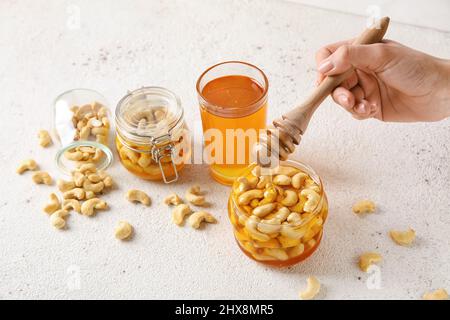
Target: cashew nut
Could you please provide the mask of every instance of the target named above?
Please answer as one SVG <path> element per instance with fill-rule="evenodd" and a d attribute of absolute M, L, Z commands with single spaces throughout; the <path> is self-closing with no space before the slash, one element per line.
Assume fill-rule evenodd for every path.
<path fill-rule="evenodd" d="M 272 248 L 265 248 L 264 251 L 264 253 L 278 260 L 284 261 L 289 259 L 289 257 L 286 252 L 282 249 Z"/>
<path fill-rule="evenodd" d="M 300 196 L 304 196 L 308 199 L 307 200 L 304 205 L 303 210 L 306 212 L 313 212 L 314 210 L 317 206 L 320 200 L 320 196 L 319 195 L 316 191 L 309 189 L 303 189 L 300 194 L 302 195 Z"/>
<path fill-rule="evenodd" d="M 87 200 L 95 198 L 96 194 L 92 191 L 88 190 L 90 191 L 85 191 L 85 199 Z"/>
<path fill-rule="evenodd" d="M 298 226 L 302 224 L 302 219 L 300 215 L 296 212 L 292 212 L 287 218 L 287 220 L 291 225 Z"/>
<path fill-rule="evenodd" d="M 126 221 L 119 221 L 119 222 L 115 229 L 115 237 L 120 240 L 125 240 L 129 239 L 133 232 L 133 227 Z"/>
<path fill-rule="evenodd" d="M 300 243 L 292 247 L 290 246 L 287 251 L 288 254 L 290 258 L 292 258 L 300 256 L 302 254 L 303 254 L 305 247 L 303 243 Z"/>
<path fill-rule="evenodd" d="M 373 201 L 369 200 L 362 200 L 353 205 L 352 209 L 354 213 L 358 214 L 365 213 L 372 213 L 375 211 L 376 207 L 375 203 Z"/>
<path fill-rule="evenodd" d="M 276 218 L 281 221 L 279 222 L 284 222 L 286 220 L 290 213 L 290 211 L 289 209 L 285 207 L 282 207 L 278 209 L 278 210 L 275 214 L 275 218 Z"/>
<path fill-rule="evenodd" d="M 260 199 L 264 197 L 264 191 L 259 189 L 254 189 L 247 191 L 242 194 L 238 197 L 238 204 L 241 205 L 248 205 L 252 199 Z"/>
<path fill-rule="evenodd" d="M 236 194 L 239 195 L 246 191 L 250 189 L 250 184 L 247 178 L 243 177 L 239 177 L 237 180 L 237 181 L 239 184 L 238 185 Z"/>
<path fill-rule="evenodd" d="M 81 213 L 81 206 L 78 200 L 74 199 L 65 199 L 62 204 L 62 208 L 68 211 L 73 210 L 79 213 Z"/>
<path fill-rule="evenodd" d="M 114 182 L 113 181 L 112 177 L 108 175 L 109 176 L 106 176 L 103 180 L 104 186 L 108 188 L 112 187 Z"/>
<path fill-rule="evenodd" d="M 73 171 L 72 174 L 72 179 L 76 187 L 82 187 L 83 184 L 86 178 L 84 174 L 78 171 Z"/>
<path fill-rule="evenodd" d="M 269 186 L 264 192 L 264 197 L 259 203 L 259 205 L 268 204 L 268 203 L 272 203 L 277 199 L 278 193 L 277 189 L 272 185 L 273 186 Z M 256 200 L 255 198 L 254 200 Z"/>
<path fill-rule="evenodd" d="M 41 130 L 38 132 L 39 144 L 40 146 L 45 148 L 45 147 L 49 146 L 52 142 L 51 136 L 47 130 Z"/>
<path fill-rule="evenodd" d="M 285 175 L 276 175 L 273 179 L 273 183 L 280 186 L 287 186 L 291 185 L 291 178 L 289 176 Z"/>
<path fill-rule="evenodd" d="M 260 218 L 262 218 L 269 214 L 270 213 L 276 208 L 277 204 L 275 203 L 269 203 L 257 207 L 253 209 L 252 214 Z"/>
<path fill-rule="evenodd" d="M 271 239 L 268 235 L 261 232 L 257 230 L 258 223 L 261 222 L 259 218 L 255 216 L 250 216 L 245 223 L 245 226 L 249 234 L 253 239 L 261 241 L 268 241 Z"/>
<path fill-rule="evenodd" d="M 152 160 L 151 155 L 147 153 L 142 153 L 139 158 L 137 162 L 138 165 L 144 168 L 150 165 L 150 164 Z"/>
<path fill-rule="evenodd" d="M 267 220 L 263 220 L 259 223 L 257 225 L 257 230 L 265 234 L 275 234 L 281 231 L 281 221 L 275 218 L 273 219 Z"/>
<path fill-rule="evenodd" d="M 50 185 L 54 182 L 53 181 L 51 177 L 47 172 L 41 171 L 37 171 L 32 175 L 32 179 L 34 183 L 39 184 L 43 184 Z"/>
<path fill-rule="evenodd" d="M 24 173 L 24 172 L 29 170 L 32 171 L 37 169 L 38 167 L 37 162 L 32 159 L 29 159 L 22 161 L 18 168 L 16 170 L 17 173 L 20 174 Z"/>
<path fill-rule="evenodd" d="M 396 242 L 398 245 L 405 246 L 412 244 L 415 239 L 415 231 L 410 228 L 406 231 L 400 231 L 392 230 L 389 232 L 390 236 L 394 242 Z"/>
<path fill-rule="evenodd" d="M 256 184 L 256 188 L 260 189 L 264 189 L 266 186 L 266 185 L 270 183 L 272 179 L 271 176 L 261 176 L 259 179 L 258 183 Z"/>
<path fill-rule="evenodd" d="M 125 148 L 120 149 L 119 153 L 120 153 L 121 158 L 128 159 L 134 164 L 138 163 L 139 158 L 139 154 L 136 152 L 127 148 L 128 147 L 123 147 Z"/>
<path fill-rule="evenodd" d="M 88 164 L 83 164 L 76 170 L 79 172 L 83 174 L 95 173 L 97 172 L 97 168 L 96 168 L 95 164 L 91 163 L 86 163 Z"/>
<path fill-rule="evenodd" d="M 144 205 L 147 206 L 149 206 L 151 202 L 151 200 L 149 196 L 144 192 L 140 190 L 132 189 L 133 190 L 129 190 L 126 195 L 126 199 L 130 201 L 131 202 L 139 202 Z"/>
<path fill-rule="evenodd" d="M 182 225 L 184 221 L 185 216 L 191 213 L 192 211 L 191 209 L 188 205 L 184 204 L 180 204 L 176 206 L 172 212 L 172 220 L 175 224 L 180 225 Z"/>
<path fill-rule="evenodd" d="M 426 300 L 448 300 L 449 298 L 449 296 L 446 290 L 442 288 L 440 289 L 438 289 L 432 292 L 428 292 L 423 295 L 423 299 Z"/>
<path fill-rule="evenodd" d="M 310 276 L 307 280 L 307 286 L 305 290 L 299 293 L 299 297 L 303 300 L 310 300 L 314 298 L 319 292 L 321 287 L 320 283 L 316 277 Z"/>
<path fill-rule="evenodd" d="M 48 204 L 46 205 L 45 206 L 43 210 L 48 214 L 51 214 L 61 208 L 61 204 L 59 200 L 59 199 L 55 193 L 51 193 L 50 196 L 50 200 Z"/>
<path fill-rule="evenodd" d="M 301 239 L 305 234 L 306 231 L 302 228 L 295 228 L 291 226 L 288 224 L 283 224 L 281 230 L 281 235 L 288 238 L 292 239 L 297 240 Z"/>
<path fill-rule="evenodd" d="M 67 210 L 61 209 L 51 214 L 50 219 L 51 224 L 56 228 L 59 229 L 63 229 L 65 226 L 66 224 L 65 217 L 70 214 L 69 213 Z"/>
<path fill-rule="evenodd" d="M 97 183 L 103 180 L 101 176 L 99 174 L 95 173 L 91 174 L 90 174 L 87 176 L 88 180 L 94 183 Z"/>
<path fill-rule="evenodd" d="M 285 190 L 285 196 L 281 202 L 282 205 L 287 207 L 294 206 L 298 201 L 298 197 L 297 192 L 296 192 L 292 190 Z"/>
<path fill-rule="evenodd" d="M 206 204 L 204 196 L 200 194 L 200 186 L 196 185 L 191 187 L 186 191 L 186 192 L 185 196 L 187 201 L 188 201 L 193 204 L 198 206 L 202 206 Z"/>
<path fill-rule="evenodd" d="M 359 259 L 359 266 L 362 271 L 367 272 L 370 266 L 375 263 L 383 261 L 382 260 L 382 258 L 380 254 L 373 252 L 368 252 L 363 254 L 362 254 Z"/>
<path fill-rule="evenodd" d="M 100 193 L 104 188 L 104 183 L 101 181 L 97 183 L 92 183 L 89 179 L 85 179 L 85 180 L 83 183 L 83 187 L 86 192 L 91 191 L 95 193 Z"/>
<path fill-rule="evenodd" d="M 107 203 L 104 201 L 98 198 L 91 198 L 93 199 L 86 200 L 81 206 L 81 214 L 88 216 L 92 216 L 95 212 L 95 210 L 103 210 L 108 208 Z"/>
<path fill-rule="evenodd" d="M 217 221 L 214 216 L 213 217 L 210 213 L 203 211 L 199 211 L 194 213 L 189 217 L 188 221 L 191 227 L 198 229 L 200 226 L 202 222 L 211 223 L 216 223 Z"/>
<path fill-rule="evenodd" d="M 278 166 L 273 170 L 273 174 L 276 175 L 284 175 L 289 177 L 294 176 L 297 172 L 298 174 L 299 170 L 293 167 L 287 166 Z"/>
<path fill-rule="evenodd" d="M 72 181 L 67 181 L 60 179 L 58 179 L 57 182 L 57 186 L 58 188 L 61 192 L 65 192 L 70 190 L 76 187 L 74 182 Z"/>
<path fill-rule="evenodd" d="M 173 193 L 164 198 L 163 202 L 167 205 L 173 205 L 175 206 L 183 203 L 182 199 L 177 195 L 177 194 Z"/>
<path fill-rule="evenodd" d="M 74 189 L 67 191 L 63 193 L 63 198 L 66 199 L 72 199 L 83 200 L 85 197 L 85 191 L 81 188 L 74 188 Z"/>
<path fill-rule="evenodd" d="M 293 176 L 291 181 L 292 187 L 296 189 L 300 189 L 302 186 L 305 180 L 308 176 L 306 173 L 300 172 Z"/>

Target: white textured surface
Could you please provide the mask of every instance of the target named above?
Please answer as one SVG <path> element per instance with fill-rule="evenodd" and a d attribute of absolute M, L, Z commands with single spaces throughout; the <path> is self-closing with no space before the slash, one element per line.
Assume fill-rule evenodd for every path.
<path fill-rule="evenodd" d="M 328 101 L 318 111 L 297 155 L 299 159 L 313 166 L 324 179 L 331 209 L 322 245 L 315 255 L 305 262 L 289 269 L 272 269 L 255 263 L 244 256 L 234 242 L 225 207 L 229 189 L 213 182 L 206 173 L 206 166 L 192 166 L 184 171 L 180 183 L 169 186 L 141 181 L 131 176 L 116 162 L 110 170 L 120 187 L 105 197 L 113 209 L 90 219 L 73 213 L 69 220 L 70 229 L 64 232 L 53 230 L 41 208 L 53 188 L 32 185 L 29 173 L 19 177 L 14 173 L 17 163 L 24 158 L 32 157 L 53 174 L 58 175 L 52 160 L 57 147 L 42 151 L 37 145 L 36 130 L 51 127 L 51 99 L 68 88 L 87 87 L 100 90 L 114 105 L 126 91 L 144 85 L 157 85 L 169 87 L 181 96 L 190 124 L 200 125 L 195 90 L 196 77 L 207 67 L 221 60 L 240 59 L 253 62 L 265 70 L 270 80 L 270 119 L 280 115 L 310 91 L 314 81 L 314 51 L 325 43 L 352 36 L 365 24 L 363 18 L 329 12 L 296 4 L 271 1 L 134 1 L 48 1 L 21 2 L 2 0 L 0 4 L 0 114 L 0 157 L 4 174 L 0 182 L 0 298 L 238 298 L 295 299 L 307 276 L 313 274 L 323 283 L 322 298 L 384 298 L 417 299 L 424 291 L 438 287 L 450 288 L 450 129 L 450 121 L 430 124 L 385 124 L 375 121 L 358 122 Z M 211 209 L 221 222 L 202 231 L 175 227 L 170 221 L 169 210 L 159 204 L 162 197 L 171 191 L 183 192 L 193 182 L 202 183 L 209 191 L 208 198 L 215 204 Z M 439 56 L 448 56 L 450 49 L 450 35 L 393 23 L 389 37 Z M 365 283 L 368 277 L 356 267 L 357 254 L 367 250 L 377 250 L 386 259 L 381 265 L 381 290 L 369 290 Z M 417 230 L 417 243 L 411 248 L 397 247 L 386 235 L 390 228 L 406 228 L 410 226 Z M 148 209 L 128 204 L 122 195 L 131 187 L 144 189 L 153 197 L 155 203 Z M 350 208 L 354 201 L 366 197 L 376 200 L 381 210 L 376 214 L 362 218 L 354 216 Z M 136 235 L 133 241 L 124 244 L 113 239 L 113 228 L 119 219 L 126 219 L 135 226 Z M 79 4 L 82 28 L 73 30 L 66 27 L 68 4 Z M 80 269 L 80 290 L 70 290 L 70 266 Z"/>
<path fill-rule="evenodd" d="M 374 15 L 388 16 L 392 17 L 393 21 L 445 31 L 450 31 L 450 2 L 447 0 L 430 0 L 426 1 L 420 0 L 360 0 L 356 1 L 352 0 L 288 0 L 295 2 L 321 8 L 335 10 L 340 12 L 351 13 L 365 16 Z"/>

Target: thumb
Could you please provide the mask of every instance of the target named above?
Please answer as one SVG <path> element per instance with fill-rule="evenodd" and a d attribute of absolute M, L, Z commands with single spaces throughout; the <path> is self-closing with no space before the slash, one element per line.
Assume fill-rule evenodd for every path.
<path fill-rule="evenodd" d="M 366 71 L 378 72 L 382 71 L 384 67 L 391 59 L 390 51 L 387 45 L 382 43 L 376 43 L 378 44 L 364 45 L 343 45 L 336 50 L 335 52 L 322 62 L 318 69 L 319 72 L 325 75 L 334 75 L 342 73 L 346 71 L 352 67 Z"/>

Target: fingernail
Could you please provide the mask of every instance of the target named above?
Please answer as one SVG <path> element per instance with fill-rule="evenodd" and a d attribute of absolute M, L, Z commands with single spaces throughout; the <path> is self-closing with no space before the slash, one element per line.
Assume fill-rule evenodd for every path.
<path fill-rule="evenodd" d="M 363 103 L 360 103 L 356 106 L 355 111 L 360 114 L 365 114 L 367 112 L 366 107 L 367 106 Z"/>
<path fill-rule="evenodd" d="M 341 94 L 340 96 L 339 94 L 338 100 L 339 104 L 344 105 L 342 106 L 348 107 L 349 105 L 349 100 L 347 96 L 343 94 Z"/>
<path fill-rule="evenodd" d="M 332 62 L 328 60 L 324 62 L 319 66 L 318 71 L 325 74 L 326 73 L 333 69 L 334 66 L 333 66 Z"/>

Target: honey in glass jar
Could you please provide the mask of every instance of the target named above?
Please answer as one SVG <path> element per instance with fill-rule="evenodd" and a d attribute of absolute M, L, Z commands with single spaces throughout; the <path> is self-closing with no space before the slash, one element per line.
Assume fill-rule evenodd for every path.
<path fill-rule="evenodd" d="M 323 227 L 328 214 L 328 204 L 321 180 L 313 170 L 307 166 L 295 161 L 289 160 L 280 162 L 280 166 L 271 170 L 270 174 L 261 175 L 260 167 L 255 164 L 250 165 L 238 179 L 234 182 L 229 199 L 228 210 L 236 241 L 241 250 L 249 257 L 256 261 L 273 266 L 282 267 L 293 265 L 309 257 L 319 246 L 323 233 Z"/>
<path fill-rule="evenodd" d="M 251 151 L 254 145 L 258 141 L 259 131 L 266 127 L 266 119 L 268 88 L 268 80 L 264 73 L 256 66 L 243 62 L 231 61 L 218 64 L 207 69 L 199 78 L 197 84 L 197 88 L 206 149 L 216 139 L 220 136 L 221 142 L 211 153 L 213 159 L 210 168 L 213 178 L 224 184 L 232 184 L 235 178 L 239 176 L 250 162 Z M 211 132 L 214 138 L 210 139 Z"/>

